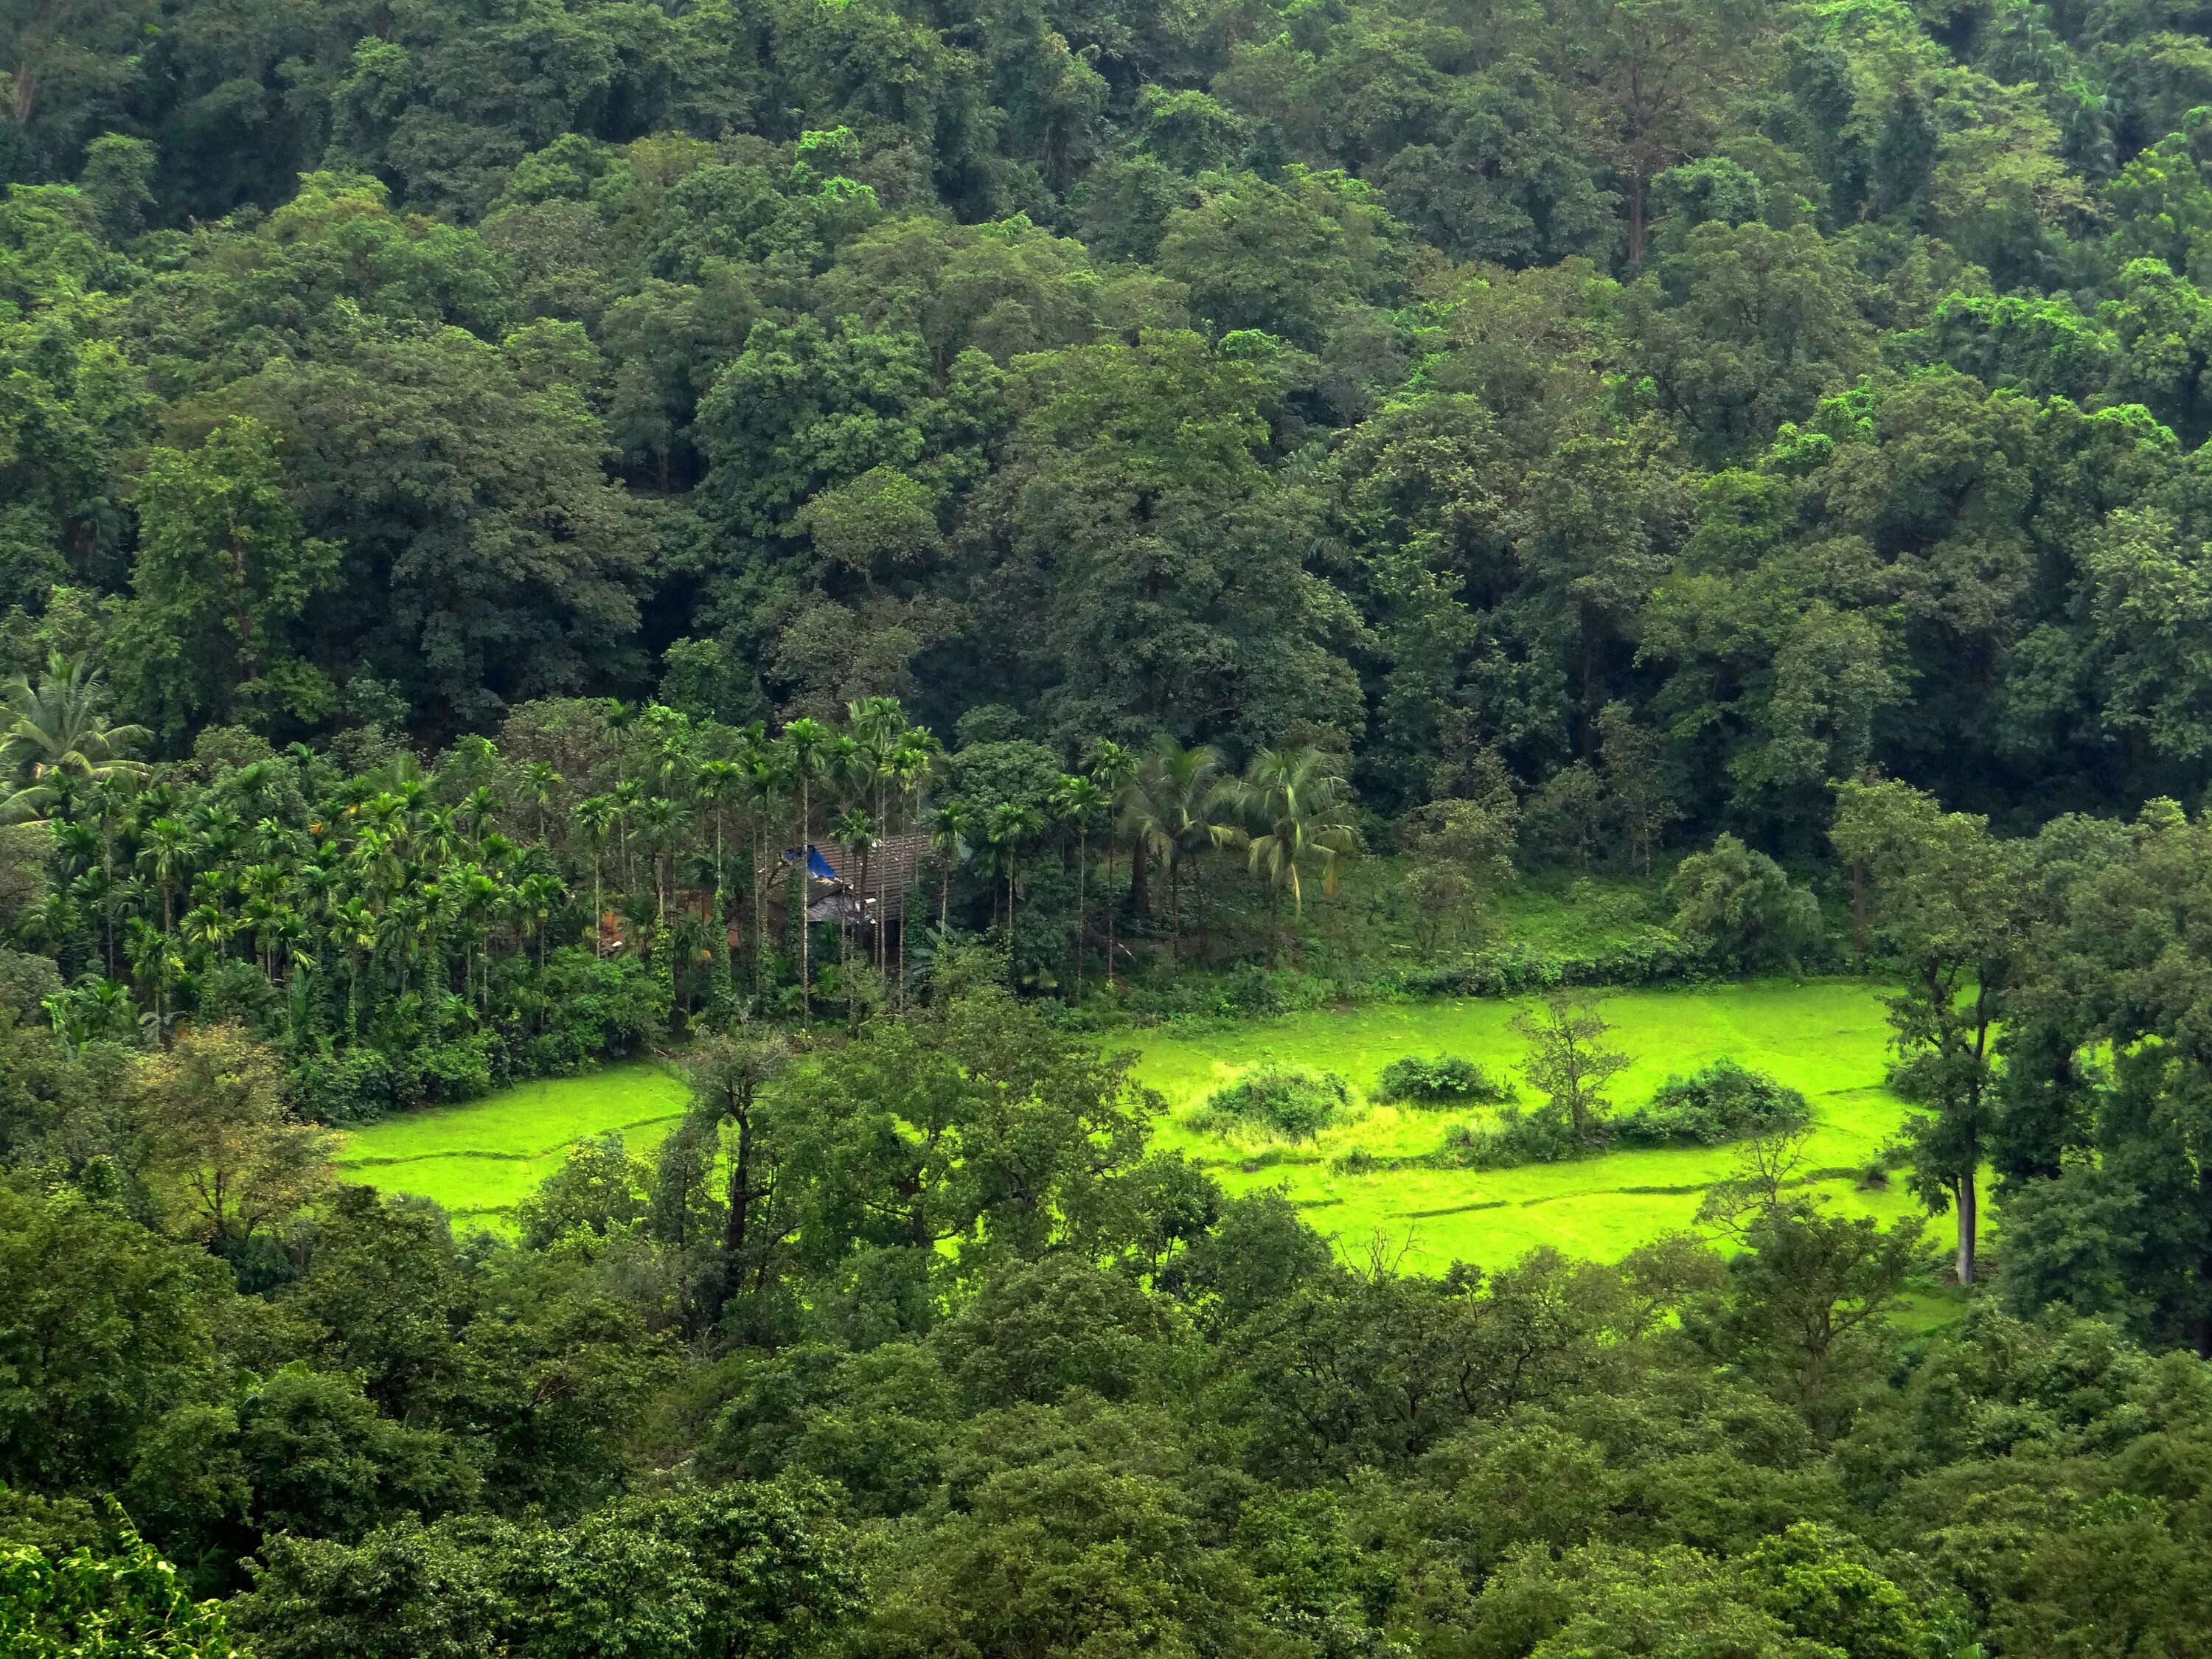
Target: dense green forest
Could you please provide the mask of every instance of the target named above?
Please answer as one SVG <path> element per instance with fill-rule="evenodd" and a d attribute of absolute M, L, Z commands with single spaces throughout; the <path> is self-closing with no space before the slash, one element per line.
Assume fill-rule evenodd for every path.
<path fill-rule="evenodd" d="M 0 8 L 0 1650 L 11 1658 L 854 1659 L 2180 1659 L 2212 1628 L 2212 12 L 2177 0 L 4 0 Z M 1890 1165 L 1942 1223 L 1960 1319 L 1898 1317 L 1935 1244 L 1823 1208 L 1776 1116 L 1688 1234 L 1626 1255 L 1429 1276 L 1157 1152 L 1116 1024 L 1381 999 L 1851 967 L 1890 988 L 1898 1090 L 1916 1109 Z M 687 1067 L 691 1108 L 652 1160 L 592 1142 L 495 1236 L 331 1176 L 332 1127 L 647 1052 Z M 1571 1157 L 1626 1133 L 1587 1081 L 1603 1021 L 1563 997 L 1525 1016 L 1547 1064 L 1530 1156 Z M 1517 937 L 1500 917 L 1531 885 L 1625 926 L 1588 945 Z M 793 848 L 834 851 L 852 890 L 811 923 Z"/>

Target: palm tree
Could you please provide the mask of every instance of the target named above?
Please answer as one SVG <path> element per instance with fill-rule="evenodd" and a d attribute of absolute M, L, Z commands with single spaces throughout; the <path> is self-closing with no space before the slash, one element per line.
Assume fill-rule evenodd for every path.
<path fill-rule="evenodd" d="M 349 1036 L 354 1042 L 359 1040 L 358 991 L 362 951 L 374 951 L 379 939 L 377 918 L 362 898 L 356 894 L 335 908 L 331 918 L 331 937 L 346 951 L 349 973 L 348 989 Z"/>
<path fill-rule="evenodd" d="M 142 859 L 149 866 L 162 896 L 162 933 L 168 933 L 173 926 L 173 889 L 187 869 L 197 842 L 187 824 L 173 816 L 155 818 L 143 831 Z"/>
<path fill-rule="evenodd" d="M 592 921 L 595 957 L 603 956 L 602 939 L 603 921 L 602 860 L 607 834 L 617 811 L 615 801 L 607 795 L 593 795 L 578 803 L 574 814 L 577 823 L 583 830 L 592 854 L 593 898 Z"/>
<path fill-rule="evenodd" d="M 1079 1006 L 1082 999 L 1084 931 L 1086 920 L 1085 888 L 1088 862 L 1088 839 L 1092 825 L 1102 816 L 1109 798 L 1093 778 L 1079 775 L 1066 775 L 1053 793 L 1050 804 L 1059 822 L 1074 826 L 1079 839 L 1077 916 L 1074 928 L 1072 1002 Z"/>
<path fill-rule="evenodd" d="M 1186 855 L 1225 844 L 1233 836 L 1233 827 L 1216 820 L 1225 794 L 1219 753 L 1206 744 L 1185 748 L 1164 737 L 1146 754 L 1121 793 L 1123 831 L 1134 844 L 1134 857 L 1146 860 L 1156 852 L 1163 860 L 1170 889 L 1171 959 L 1180 957 L 1180 867 Z"/>
<path fill-rule="evenodd" d="M 725 854 L 724 823 L 726 809 L 744 791 L 747 781 L 746 767 L 735 761 L 715 759 L 700 763 L 694 776 L 694 792 L 711 807 L 714 829 L 714 848 L 711 884 L 711 931 L 712 971 L 716 1018 L 727 1019 L 734 1000 L 732 988 L 724 885 Z"/>
<path fill-rule="evenodd" d="M 672 867 L 664 868 L 680 835 L 685 814 L 681 805 L 664 796 L 653 796 L 642 802 L 639 809 L 640 829 L 651 860 L 657 925 L 665 927 L 666 882 L 665 875 L 672 876 Z"/>
<path fill-rule="evenodd" d="M 548 813 L 565 780 L 550 763 L 539 761 L 526 763 L 520 773 L 525 800 L 535 809 L 538 819 L 538 838 L 541 844 L 550 845 L 548 835 Z"/>
<path fill-rule="evenodd" d="M 828 826 L 830 832 L 847 857 L 847 869 L 866 869 L 867 858 L 878 839 L 872 822 L 864 809 L 850 808 L 836 816 Z M 846 974 L 848 1024 L 854 1018 L 853 990 L 850 975 Z M 847 931 L 841 920 L 841 963 L 848 945 Z M 851 902 L 848 897 L 844 909 L 847 916 L 851 915 Z"/>
<path fill-rule="evenodd" d="M 949 883 L 951 869 L 968 855 L 969 845 L 965 838 L 966 822 L 964 815 L 957 805 L 946 805 L 933 810 L 928 817 L 928 831 L 931 850 L 938 860 L 940 872 L 939 943 L 941 947 L 949 921 Z"/>
<path fill-rule="evenodd" d="M 756 1000 L 763 995 L 767 959 L 766 898 L 774 870 L 769 853 L 771 834 L 776 822 L 783 782 L 783 770 L 777 746 L 766 741 L 763 725 L 757 721 L 744 730 L 738 763 L 743 768 L 753 846 L 751 869 L 751 902 L 754 939 L 752 979 Z"/>
<path fill-rule="evenodd" d="M 554 908 L 560 903 L 563 893 L 559 878 L 547 872 L 538 872 L 526 875 L 515 886 L 515 900 L 523 915 L 533 923 L 538 942 L 538 965 L 542 976 L 546 963 L 546 925 Z"/>
<path fill-rule="evenodd" d="M 894 787 L 901 787 L 900 764 L 912 729 L 899 699 L 890 696 L 875 696 L 854 701 L 848 705 L 848 726 L 857 752 L 856 775 L 871 795 L 874 823 L 884 834 L 890 830 L 889 797 Z M 883 909 L 880 874 L 871 864 L 863 866 L 864 882 L 873 876 L 866 890 L 876 918 L 871 939 L 878 970 L 888 966 L 884 958 L 885 931 L 881 923 Z"/>
<path fill-rule="evenodd" d="M 1022 842 L 1042 831 L 1043 820 L 1037 809 L 1021 803 L 1002 802 L 992 809 L 987 818 L 986 839 L 1006 878 L 1007 902 L 1007 933 L 1010 985 L 1016 972 L 1014 951 L 1016 937 L 1017 873 L 1018 854 Z"/>
<path fill-rule="evenodd" d="M 109 724 L 104 717 L 105 689 L 101 676 L 83 661 L 72 665 L 58 653 L 50 657 L 47 670 L 34 687 L 27 676 L 18 674 L 0 689 L 0 718 L 9 722 L 0 729 L 0 775 L 24 781 L 0 806 L 0 817 L 27 818 L 71 784 L 90 784 L 144 773 L 144 765 L 129 757 L 129 751 L 151 737 L 144 726 Z"/>
<path fill-rule="evenodd" d="M 890 773 L 909 813 L 921 804 L 922 791 L 941 757 L 942 749 L 930 732 L 909 726 L 890 763 Z M 907 927 L 902 902 L 899 933 L 898 1000 L 902 1012 L 905 1005 Z"/>
<path fill-rule="evenodd" d="M 623 895 L 633 894 L 635 889 L 635 872 L 628 854 L 628 831 L 631 813 L 644 798 L 644 786 L 640 781 L 625 779 L 617 781 L 611 793 L 611 820 L 616 834 Z"/>
<path fill-rule="evenodd" d="M 811 888 L 810 848 L 812 785 L 828 772 L 833 736 L 828 728 L 810 718 L 802 717 L 787 723 L 778 744 L 786 776 L 795 787 L 799 805 L 796 882 L 803 1025 L 811 1020 L 811 959 L 807 910 Z"/>
<path fill-rule="evenodd" d="M 1337 861 L 1358 849 L 1358 837 L 1348 809 L 1348 787 L 1331 757 L 1315 748 L 1261 750 L 1229 793 L 1250 828 L 1234 832 L 1233 840 L 1247 848 L 1249 868 L 1266 880 L 1269 891 L 1270 963 L 1274 958 L 1276 921 L 1281 898 L 1287 893 L 1296 911 L 1302 911 L 1302 869 L 1316 866 L 1323 877 L 1325 891 L 1334 892 Z M 1292 959 L 1296 963 L 1297 941 L 1292 936 Z"/>

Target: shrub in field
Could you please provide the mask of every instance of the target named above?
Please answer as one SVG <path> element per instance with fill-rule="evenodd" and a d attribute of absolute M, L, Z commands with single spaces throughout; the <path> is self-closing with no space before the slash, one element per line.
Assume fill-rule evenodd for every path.
<path fill-rule="evenodd" d="M 1195 1127 L 1217 1129 L 1237 1123 L 1263 1126 L 1291 1140 L 1310 1139 L 1336 1119 L 1349 1103 L 1349 1089 L 1344 1079 L 1333 1073 L 1316 1073 L 1301 1069 L 1265 1064 L 1210 1095 L 1193 1121 Z"/>
<path fill-rule="evenodd" d="M 1602 1149 L 1602 1141 L 1592 1142 L 1586 1133 L 1579 1135 L 1566 1109 L 1549 1103 L 1527 1113 L 1514 1106 L 1504 1107 L 1493 1125 L 1458 1124 L 1447 1132 L 1442 1146 L 1418 1160 L 1422 1165 L 1433 1168 L 1485 1170 L 1508 1168 L 1529 1164 L 1558 1162 Z"/>
<path fill-rule="evenodd" d="M 1391 1062 L 1381 1072 L 1374 1097 L 1380 1102 L 1443 1106 L 1504 1103 L 1515 1097 L 1510 1085 L 1489 1076 L 1478 1063 L 1448 1054 L 1432 1057 L 1405 1056 Z"/>
<path fill-rule="evenodd" d="M 1766 1076 L 1724 1058 L 1686 1078 L 1669 1078 L 1647 1104 L 1617 1118 L 1612 1127 L 1614 1141 L 1629 1146 L 1712 1146 L 1803 1125 L 1811 1115 L 1805 1097 Z"/>

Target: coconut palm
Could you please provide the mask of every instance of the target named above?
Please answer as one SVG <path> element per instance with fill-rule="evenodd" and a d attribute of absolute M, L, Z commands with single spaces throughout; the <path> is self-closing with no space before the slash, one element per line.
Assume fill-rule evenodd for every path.
<path fill-rule="evenodd" d="M 1134 857 L 1145 861 L 1156 854 L 1162 857 L 1170 890 L 1171 956 L 1180 957 L 1180 872 L 1186 858 L 1226 843 L 1233 837 L 1234 825 L 1222 821 L 1220 808 L 1228 796 L 1218 752 L 1206 744 L 1186 748 L 1163 738 L 1142 758 L 1120 794 L 1123 832 L 1135 846 Z"/>
<path fill-rule="evenodd" d="M 13 677 L 0 691 L 0 774 L 21 783 L 0 806 L 0 817 L 29 819 L 66 788 L 143 774 L 145 767 L 129 754 L 151 735 L 143 726 L 110 724 L 104 716 L 105 687 L 101 676 L 87 663 L 71 664 L 57 653 L 35 685 L 24 674 Z"/>
<path fill-rule="evenodd" d="M 1226 793 L 1248 826 L 1232 832 L 1235 842 L 1246 848 L 1249 869 L 1264 878 L 1269 893 L 1270 959 L 1273 963 L 1280 901 L 1287 895 L 1296 913 L 1302 910 L 1304 871 L 1313 868 L 1322 875 L 1325 891 L 1334 892 L 1337 863 L 1358 848 L 1358 836 L 1348 810 L 1348 787 L 1331 756 L 1306 746 L 1293 750 L 1261 750 Z"/>

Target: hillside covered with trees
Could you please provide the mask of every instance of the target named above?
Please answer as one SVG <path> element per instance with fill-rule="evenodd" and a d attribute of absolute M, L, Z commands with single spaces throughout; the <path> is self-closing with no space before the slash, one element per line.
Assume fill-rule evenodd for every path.
<path fill-rule="evenodd" d="M 2212 12 L 2177 0 L 6 0 L 0 33 L 0 1652 L 138 1659 L 2183 1659 L 2212 1629 Z M 1158 1108 L 1111 1039 L 1127 1020 L 1844 967 L 1887 985 L 1909 1129 L 1887 1164 L 1943 1224 L 1954 1323 L 1898 1316 L 1930 1243 L 1823 1207 L 1789 1159 L 1805 1101 L 1754 1131 L 1678 1101 L 1635 1131 L 1744 1140 L 1703 1228 L 1625 1255 L 1424 1277 L 1149 1144 Z M 653 1158 L 589 1143 L 496 1236 L 331 1176 L 332 1128 L 646 1053 L 686 1067 L 690 1107 Z M 1563 997 L 1527 1028 L 1565 1054 L 1527 1156 L 1577 1157 L 1616 1132 L 1582 1071 L 1603 1023 Z M 1570 915 L 1540 939 L 1500 920 L 1544 902 Z"/>

